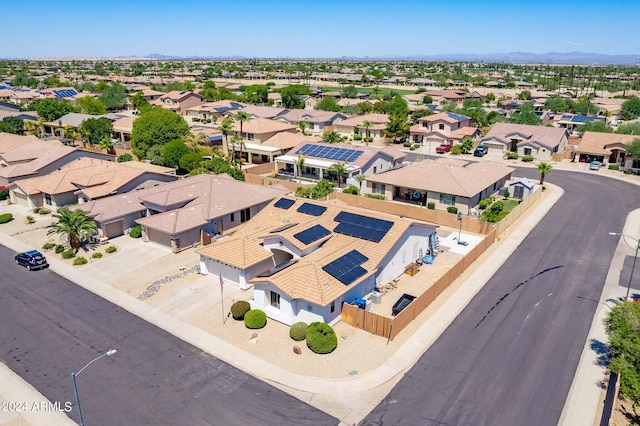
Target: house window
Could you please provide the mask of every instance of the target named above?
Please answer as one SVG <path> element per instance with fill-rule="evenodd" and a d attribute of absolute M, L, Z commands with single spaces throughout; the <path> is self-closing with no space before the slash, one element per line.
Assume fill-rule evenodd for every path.
<path fill-rule="evenodd" d="M 233 222 L 235 221 L 235 213 L 231 213 L 230 216 L 230 221 Z"/>
<path fill-rule="evenodd" d="M 524 148 L 524 155 L 531 155 L 532 151 L 531 148 Z"/>
<path fill-rule="evenodd" d="M 438 127 L 439 129 L 440 130 L 445 130 L 445 125 L 441 123 L 441 125 L 440 123 Z"/>
<path fill-rule="evenodd" d="M 495 182 L 493 186 L 493 190 L 494 192 L 497 188 L 497 182 Z"/>
<path fill-rule="evenodd" d="M 48 205 L 52 205 L 52 201 L 51 196 L 50 194 L 44 194 L 44 199 L 46 204 Z"/>
<path fill-rule="evenodd" d="M 374 174 L 377 173 L 377 166 L 374 166 L 373 171 Z"/>
<path fill-rule="evenodd" d="M 439 200 L 441 204 L 449 205 L 454 206 L 456 203 L 456 197 L 455 195 L 447 194 L 442 194 L 442 192 L 439 196 Z"/>
<path fill-rule="evenodd" d="M 335 310 L 335 301 L 332 301 L 330 305 L 330 311 L 332 314 Z"/>
<path fill-rule="evenodd" d="M 375 195 L 376 194 L 384 195 L 386 191 L 386 187 L 385 184 L 375 183 L 375 181 L 372 185 L 372 191 Z"/>
<path fill-rule="evenodd" d="M 640 168 L 640 160 L 636 159 L 637 160 L 633 160 L 632 165 L 631 167 L 635 169 Z"/>
<path fill-rule="evenodd" d="M 270 302 L 271 306 L 272 306 L 279 309 L 280 307 L 280 296 L 278 293 L 271 291 L 270 294 Z"/>
<path fill-rule="evenodd" d="M 241 223 L 243 223 L 249 220 L 251 215 L 250 214 L 250 208 L 247 208 L 241 211 Z"/>

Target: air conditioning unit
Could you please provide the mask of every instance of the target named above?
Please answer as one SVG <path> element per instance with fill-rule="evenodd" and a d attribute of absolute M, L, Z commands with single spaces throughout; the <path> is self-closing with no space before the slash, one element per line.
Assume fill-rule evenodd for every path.
<path fill-rule="evenodd" d="M 381 303 L 382 295 L 381 293 L 377 291 L 372 291 L 371 294 L 370 300 L 375 304 L 379 304 Z"/>

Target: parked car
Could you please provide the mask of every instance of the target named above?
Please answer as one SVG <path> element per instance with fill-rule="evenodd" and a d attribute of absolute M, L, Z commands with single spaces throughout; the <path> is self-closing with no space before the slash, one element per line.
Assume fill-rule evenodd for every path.
<path fill-rule="evenodd" d="M 15 260 L 16 264 L 24 266 L 28 270 L 41 269 L 49 266 L 45 256 L 37 250 L 33 250 L 17 254 L 16 253 Z"/>
<path fill-rule="evenodd" d="M 598 161 L 592 161 L 590 164 L 589 169 L 592 170 L 599 170 L 602 165 L 602 163 Z"/>
<path fill-rule="evenodd" d="M 447 152 L 451 151 L 452 145 L 442 144 L 437 147 L 436 148 L 436 153 L 443 154 Z"/>
<path fill-rule="evenodd" d="M 480 145 L 476 147 L 474 151 L 474 156 L 481 157 L 487 154 L 488 152 L 488 147 L 484 145 Z"/>

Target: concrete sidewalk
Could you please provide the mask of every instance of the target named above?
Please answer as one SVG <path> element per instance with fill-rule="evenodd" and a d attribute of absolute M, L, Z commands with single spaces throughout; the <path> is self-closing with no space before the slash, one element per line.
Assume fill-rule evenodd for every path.
<path fill-rule="evenodd" d="M 50 259 L 52 270 L 94 293 L 224 361 L 295 396 L 303 401 L 336 417 L 346 424 L 355 424 L 364 418 L 383 398 L 467 305 L 474 296 L 494 274 L 564 193 L 561 188 L 547 183 L 549 190 L 534 209 L 523 216 L 463 274 L 416 320 L 423 324 L 417 330 L 384 364 L 369 372 L 345 379 L 325 379 L 295 374 L 246 352 L 238 351 L 235 346 L 132 296 L 123 293 L 93 276 L 55 258 Z M 16 251 L 22 251 L 30 248 L 19 240 L 0 233 L 0 243 Z M 602 372 L 584 367 L 584 373 L 580 367 L 576 377 L 585 377 L 593 383 L 603 379 Z M 567 406 L 579 411 L 584 409 L 582 396 L 574 393 L 574 397 L 568 399 Z M 0 397 L 9 400 L 17 400 L 9 389 L 0 388 Z M 5 382 L 5 377 L 11 378 L 12 373 L 4 369 L 0 371 L 0 382 Z M 27 383 L 18 386 L 33 390 Z M 54 417 L 46 424 L 56 424 Z"/>

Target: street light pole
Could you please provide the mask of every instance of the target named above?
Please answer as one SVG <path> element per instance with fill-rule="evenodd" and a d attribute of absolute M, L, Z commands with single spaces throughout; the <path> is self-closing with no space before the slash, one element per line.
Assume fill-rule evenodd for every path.
<path fill-rule="evenodd" d="M 640 248 L 640 240 L 637 239 L 622 233 L 609 232 L 609 235 L 617 236 L 621 236 L 624 238 L 630 238 L 636 242 L 636 247 L 634 259 L 631 271 L 626 293 L 625 300 L 628 300 L 634 272 L 638 255 Z"/>
<path fill-rule="evenodd" d="M 80 404 L 79 394 L 78 393 L 76 381 L 77 376 L 89 366 L 101 358 L 110 356 L 115 354 L 118 351 L 115 349 L 111 349 L 92 360 L 76 373 L 71 373 L 72 380 L 73 386 L 76 402 L 76 404 L 78 411 L 80 426 L 84 426 L 83 416 Z"/>

